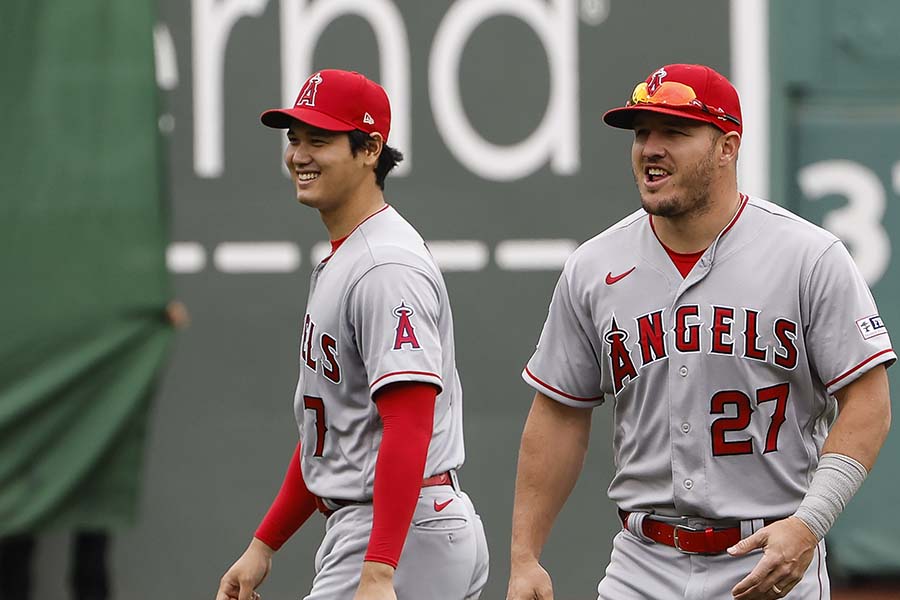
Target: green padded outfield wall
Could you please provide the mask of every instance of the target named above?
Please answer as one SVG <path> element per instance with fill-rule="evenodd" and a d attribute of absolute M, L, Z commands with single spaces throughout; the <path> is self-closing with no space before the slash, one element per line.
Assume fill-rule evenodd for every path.
<path fill-rule="evenodd" d="M 896 28 L 900 20 L 900 4 L 891 0 L 796 0 L 772 3 L 773 143 L 773 185 L 790 209 L 838 234 L 846 243 L 877 298 L 881 315 L 892 331 L 895 347 L 900 336 L 900 274 L 896 262 L 900 248 L 900 43 Z M 900 368 L 890 368 L 895 425 L 868 480 L 828 536 L 831 570 L 844 574 L 873 575 L 900 573 L 900 524 L 889 516 L 900 506 L 900 434 L 895 420 L 900 411 Z"/>
<path fill-rule="evenodd" d="M 164 316 L 170 290 L 164 255 L 167 242 L 166 217 L 163 204 L 152 31 L 154 8 L 151 3 L 126 4 L 99 0 L 9 0 L 0 9 L 0 62 L 3 66 L 0 157 L 0 355 L 0 534 L 47 531 L 70 528 L 115 528 L 134 523 L 138 507 L 146 426 L 155 382 L 172 335 Z"/>
<path fill-rule="evenodd" d="M 303 78 L 316 67 L 357 69 L 386 84 L 395 112 L 391 141 L 408 156 L 400 172 L 388 178 L 387 199 L 416 224 L 443 265 L 455 314 L 458 364 L 465 392 L 467 463 L 460 477 L 485 519 L 492 556 L 492 574 L 484 600 L 503 598 L 508 574 L 508 542 L 518 440 L 533 393 L 519 375 L 535 344 L 564 257 L 575 247 L 638 206 L 629 165 L 630 134 L 605 127 L 599 119 L 605 109 L 624 103 L 637 81 L 664 62 L 703 62 L 732 75 L 730 3 L 720 0 L 454 0 L 158 0 L 157 76 L 164 100 L 159 122 L 168 152 L 173 237 L 168 256 L 177 295 L 190 309 L 193 324 L 177 337 L 173 361 L 158 399 L 151 430 L 141 516 L 137 526 L 115 539 L 115 587 L 128 599 L 210 598 L 222 573 L 242 551 L 278 486 L 296 440 L 291 404 L 298 359 L 298 333 L 311 267 L 326 235 L 316 213 L 295 203 L 281 164 L 282 135 L 258 124 L 260 111 L 293 100 Z M 603 572 L 617 523 L 605 490 L 612 472 L 609 407 L 596 410 L 591 448 L 583 476 L 556 525 L 544 558 L 560 599 L 589 598 Z M 314 517 L 279 553 L 262 593 L 265 598 L 296 598 L 308 589 L 323 521 Z M 41 600 L 61 597 L 65 551 L 62 537 L 41 547 Z M 872 475 L 890 483 L 897 473 L 886 468 Z M 824 198 L 813 209 L 838 201 Z"/>

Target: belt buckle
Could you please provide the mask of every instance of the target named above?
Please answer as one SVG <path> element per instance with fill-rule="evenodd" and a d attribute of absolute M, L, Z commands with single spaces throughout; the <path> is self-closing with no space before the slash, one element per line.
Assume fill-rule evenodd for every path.
<path fill-rule="evenodd" d="M 679 530 L 682 530 L 693 533 L 702 531 L 702 530 L 683 525 L 674 525 L 673 538 L 673 543 L 675 548 L 684 554 L 695 555 L 704 554 L 701 552 L 687 550 L 681 547 L 679 539 Z"/>

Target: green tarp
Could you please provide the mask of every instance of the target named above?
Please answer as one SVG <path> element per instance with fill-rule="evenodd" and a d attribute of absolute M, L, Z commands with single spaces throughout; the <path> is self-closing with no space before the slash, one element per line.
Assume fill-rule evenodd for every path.
<path fill-rule="evenodd" d="M 0 13 L 0 87 L 0 173 L 0 533 L 58 527 L 112 527 L 132 521 L 136 513 L 142 451 L 152 391 L 171 336 L 164 309 L 170 295 L 165 265 L 166 215 L 161 198 L 161 156 L 158 135 L 152 33 L 154 4 L 150 1 L 84 0 L 4 0 Z"/>

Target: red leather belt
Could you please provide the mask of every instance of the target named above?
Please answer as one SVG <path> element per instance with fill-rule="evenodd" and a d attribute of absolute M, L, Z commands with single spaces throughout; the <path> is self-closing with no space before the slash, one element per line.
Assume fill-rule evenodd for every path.
<path fill-rule="evenodd" d="M 443 485 L 452 485 L 453 481 L 449 471 L 440 474 L 429 477 L 423 480 L 422 487 L 427 487 Z"/>
<path fill-rule="evenodd" d="M 642 523 L 642 531 L 645 536 L 653 541 L 673 547 L 686 554 L 718 554 L 722 553 L 742 539 L 740 526 L 725 528 L 715 528 L 711 527 L 700 529 L 678 524 L 673 524 L 646 516 Z M 625 529 L 628 530 L 628 518 L 631 513 L 619 509 L 619 516 Z M 780 519 L 764 520 L 766 526 Z"/>
<path fill-rule="evenodd" d="M 423 479 L 421 488 L 444 485 L 453 485 L 453 479 L 449 471 Z M 366 501 L 358 501 L 334 499 L 328 499 L 328 503 L 332 504 L 340 508 L 353 505 L 359 505 L 370 504 L 372 500 Z M 329 507 L 322 498 L 316 496 L 316 505 L 318 510 L 327 518 L 337 510 Z"/>

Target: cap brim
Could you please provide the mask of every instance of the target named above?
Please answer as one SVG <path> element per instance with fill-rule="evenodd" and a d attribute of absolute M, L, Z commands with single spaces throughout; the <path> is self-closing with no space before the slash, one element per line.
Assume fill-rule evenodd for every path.
<path fill-rule="evenodd" d="M 261 122 L 269 128 L 284 129 L 289 128 L 292 120 L 297 120 L 315 127 L 332 131 L 352 131 L 358 127 L 346 122 L 329 116 L 323 113 L 303 107 L 295 107 L 288 109 L 273 109 L 265 111 L 260 117 Z"/>
<path fill-rule="evenodd" d="M 710 124 L 724 130 L 724 128 L 716 117 L 707 113 L 693 111 L 660 105 L 640 105 L 634 106 L 619 107 L 607 111 L 602 118 L 605 123 L 613 127 L 624 129 L 633 129 L 634 118 L 641 112 L 649 112 L 669 115 Z"/>

